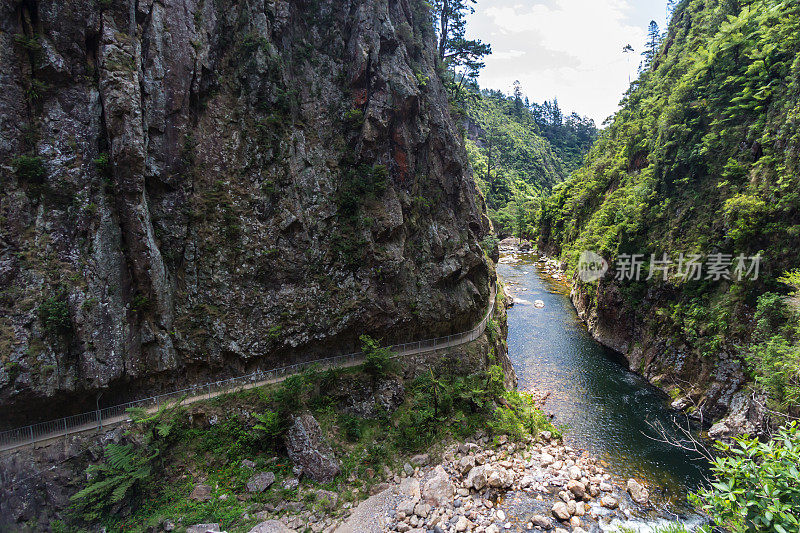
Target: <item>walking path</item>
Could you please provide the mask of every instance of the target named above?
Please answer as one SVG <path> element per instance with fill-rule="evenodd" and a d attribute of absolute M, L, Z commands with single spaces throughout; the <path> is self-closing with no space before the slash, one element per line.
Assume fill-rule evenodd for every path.
<path fill-rule="evenodd" d="M 147 412 L 154 412 L 163 406 L 186 405 L 211 399 L 222 395 L 281 382 L 290 376 L 299 374 L 312 366 L 322 370 L 333 368 L 348 368 L 362 364 L 364 355 L 360 352 L 300 363 L 267 371 L 261 370 L 254 373 L 226 380 L 197 385 L 170 393 L 134 401 L 100 410 L 6 431 L 0 433 L 0 454 L 31 445 L 39 445 L 74 434 L 99 430 L 132 420 L 126 410 L 133 407 L 145 408 Z M 454 335 L 390 346 L 389 348 L 397 358 L 426 353 L 458 346 L 478 339 L 484 332 L 493 311 L 496 298 L 496 284 L 490 286 L 490 296 L 488 308 L 482 320 L 474 329 Z"/>

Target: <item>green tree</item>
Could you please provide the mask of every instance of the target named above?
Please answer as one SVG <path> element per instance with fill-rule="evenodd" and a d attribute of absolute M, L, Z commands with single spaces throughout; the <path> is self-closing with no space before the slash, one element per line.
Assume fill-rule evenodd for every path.
<path fill-rule="evenodd" d="M 438 55 L 449 74 L 446 85 L 454 99 L 460 100 L 464 88 L 475 80 L 479 72 L 484 66 L 483 57 L 491 53 L 491 46 L 476 39 L 466 39 L 466 22 L 467 16 L 473 13 L 476 0 L 434 0 L 433 7 L 436 21 L 438 41 Z"/>
<path fill-rule="evenodd" d="M 661 35 L 659 27 L 655 21 L 651 20 L 648 29 L 648 35 L 645 49 L 642 54 L 643 60 L 640 69 L 641 71 L 648 70 L 651 66 L 658 52 L 661 42 Z"/>

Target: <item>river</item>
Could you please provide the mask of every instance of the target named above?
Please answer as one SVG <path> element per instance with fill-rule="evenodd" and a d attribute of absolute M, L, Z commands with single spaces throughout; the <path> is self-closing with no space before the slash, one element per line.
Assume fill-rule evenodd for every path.
<path fill-rule="evenodd" d="M 518 377 L 520 391 L 529 388 L 550 392 L 544 411 L 554 414 L 554 424 L 565 426 L 565 440 L 569 445 L 588 451 L 605 462 L 609 472 L 623 479 L 632 477 L 645 481 L 665 514 L 687 512 L 686 495 L 703 483 L 707 464 L 698 455 L 664 442 L 655 427 L 663 427 L 670 439 L 680 440 L 682 436 L 675 424 L 686 426 L 685 416 L 668 408 L 668 396 L 628 369 L 623 356 L 595 342 L 579 318 L 570 300 L 568 287 L 552 278 L 542 270 L 535 254 L 505 255 L 498 266 L 498 273 L 515 296 L 515 304 L 508 312 L 508 336 L 509 354 Z M 536 299 L 544 302 L 544 308 L 534 306 Z"/>

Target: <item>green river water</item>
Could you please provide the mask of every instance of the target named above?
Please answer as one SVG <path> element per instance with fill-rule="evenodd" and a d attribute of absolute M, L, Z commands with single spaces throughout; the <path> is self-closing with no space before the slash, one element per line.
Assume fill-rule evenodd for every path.
<path fill-rule="evenodd" d="M 565 425 L 565 441 L 571 446 L 588 451 L 602 460 L 611 474 L 624 479 L 632 476 L 648 483 L 653 498 L 667 513 L 687 512 L 686 495 L 704 482 L 708 466 L 700 456 L 662 441 L 662 435 L 654 428 L 661 427 L 672 440 L 680 441 L 683 436 L 675 424 L 686 427 L 686 416 L 669 408 L 667 396 L 640 376 L 628 370 L 623 357 L 595 341 L 579 319 L 569 297 L 568 287 L 552 278 L 541 269 L 534 254 L 505 255 L 497 271 L 515 296 L 516 303 L 508 312 L 508 336 L 509 354 L 518 377 L 520 391 L 529 388 L 550 392 L 544 411 L 553 413 L 555 425 Z M 543 300 L 544 308 L 536 308 L 535 300 Z"/>

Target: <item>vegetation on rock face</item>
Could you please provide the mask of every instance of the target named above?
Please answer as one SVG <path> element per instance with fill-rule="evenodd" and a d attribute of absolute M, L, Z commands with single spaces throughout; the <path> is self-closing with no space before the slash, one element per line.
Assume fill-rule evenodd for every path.
<path fill-rule="evenodd" d="M 42 159 L 36 156 L 22 155 L 13 160 L 13 164 L 17 177 L 24 182 L 39 184 L 43 181 L 46 175 L 46 171 Z"/>
<path fill-rule="evenodd" d="M 746 358 L 758 386 L 768 393 L 774 406 L 797 413 L 798 345 L 796 313 L 791 311 L 792 303 L 766 293 L 786 294 L 777 279 L 798 267 L 800 239 L 800 130 L 796 119 L 800 110 L 800 4 L 778 0 L 720 1 L 683 0 L 676 7 L 666 37 L 622 102 L 622 107 L 591 150 L 585 164 L 529 214 L 542 250 L 558 256 L 574 269 L 583 250 L 592 250 L 612 261 L 624 254 L 642 254 L 644 261 L 642 280 L 612 280 L 613 271 L 595 287 L 583 286 L 592 306 L 605 295 L 620 294 L 622 304 L 655 337 L 666 338 L 673 347 L 711 360 L 722 352 Z M 741 279 L 733 271 L 718 280 L 696 279 L 671 272 L 666 281 L 657 276 L 645 281 L 652 255 L 660 258 L 664 252 L 677 259 L 678 254 L 721 254 L 734 260 L 740 255 L 762 257 L 758 279 Z M 775 313 L 786 324 L 764 337 L 764 332 L 753 332 L 750 320 L 757 313 Z"/>
<path fill-rule="evenodd" d="M 72 331 L 72 324 L 65 292 L 63 290 L 58 293 L 46 299 L 40 306 L 38 310 L 40 319 L 46 332 L 55 335 L 61 334 L 66 335 Z"/>

